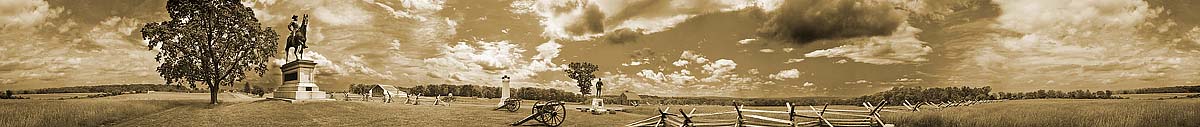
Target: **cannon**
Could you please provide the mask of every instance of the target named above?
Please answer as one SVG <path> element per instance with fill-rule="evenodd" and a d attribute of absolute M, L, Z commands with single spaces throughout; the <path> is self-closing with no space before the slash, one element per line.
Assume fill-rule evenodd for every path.
<path fill-rule="evenodd" d="M 516 112 L 520 107 L 520 99 L 513 99 L 509 98 L 511 99 L 505 99 L 501 105 L 495 109 L 493 110 L 503 110 L 511 112 Z"/>
<path fill-rule="evenodd" d="M 531 120 L 535 120 L 547 126 L 558 126 L 562 124 L 565 120 L 566 114 L 566 110 L 564 104 L 560 101 L 551 101 L 543 102 L 539 101 L 534 104 L 532 114 L 521 120 L 509 125 L 514 126 L 518 126 L 523 124 Z"/>

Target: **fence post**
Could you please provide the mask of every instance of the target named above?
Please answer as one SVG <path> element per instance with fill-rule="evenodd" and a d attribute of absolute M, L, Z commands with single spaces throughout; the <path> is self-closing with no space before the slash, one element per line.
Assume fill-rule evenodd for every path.
<path fill-rule="evenodd" d="M 880 118 L 880 116 L 878 112 L 882 110 L 882 106 L 883 105 L 886 105 L 887 101 L 886 100 L 882 100 L 879 105 L 881 105 L 881 106 L 875 107 L 875 109 L 873 110 L 871 110 L 871 117 L 877 121 L 880 125 L 881 126 L 885 126 L 885 125 Z"/>
<path fill-rule="evenodd" d="M 787 103 L 785 103 L 787 107 L 788 111 L 788 115 L 789 125 L 794 127 L 795 125 L 796 127 L 795 116 L 796 116 L 795 114 L 794 105 L 789 102 Z"/>
<path fill-rule="evenodd" d="M 666 126 L 670 126 L 671 125 L 667 125 L 667 115 L 666 111 L 662 111 L 660 108 L 659 113 L 659 121 L 658 123 L 654 123 L 654 127 Z M 667 107 L 667 110 L 671 110 L 671 107 Z"/>
<path fill-rule="evenodd" d="M 734 106 L 736 113 L 737 117 L 736 118 L 735 125 L 736 127 L 740 127 L 743 126 L 744 123 L 741 109 L 742 107 L 741 105 L 735 102 L 734 105 Z"/>
<path fill-rule="evenodd" d="M 824 122 L 830 127 L 834 127 L 834 125 L 825 118 L 823 117 L 823 113 L 827 111 L 827 108 L 829 104 L 827 102 L 822 109 L 818 114 L 819 119 L 820 119 Z"/>

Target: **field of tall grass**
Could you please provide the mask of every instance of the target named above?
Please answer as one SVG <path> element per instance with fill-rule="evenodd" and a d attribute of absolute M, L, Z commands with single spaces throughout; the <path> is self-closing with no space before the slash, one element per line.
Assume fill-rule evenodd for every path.
<path fill-rule="evenodd" d="M 206 101 L 150 101 L 128 100 L 109 100 L 87 99 L 74 99 L 70 100 L 0 100 L 0 112 L 4 113 L 0 119 L 0 123 L 4 123 L 4 126 L 26 126 L 49 127 L 82 126 L 101 126 L 115 123 L 125 119 L 133 118 L 192 103 L 202 104 Z"/>
<path fill-rule="evenodd" d="M 962 127 L 1130 127 L 1134 126 L 1149 127 L 1193 127 L 1200 126 L 1200 99 L 1141 100 L 1121 99 L 1108 100 L 1052 99 L 1041 99 L 1037 100 L 1018 100 L 941 109 L 927 109 L 920 112 L 889 114 L 883 116 L 884 121 L 902 126 L 941 127 L 947 126 Z"/>

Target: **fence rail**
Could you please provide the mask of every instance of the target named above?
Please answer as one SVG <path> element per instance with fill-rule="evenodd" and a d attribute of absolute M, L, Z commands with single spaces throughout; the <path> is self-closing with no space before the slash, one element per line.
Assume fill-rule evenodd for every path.
<path fill-rule="evenodd" d="M 828 109 L 828 103 L 819 109 L 812 106 L 808 106 L 810 110 L 796 109 L 797 106 L 787 103 L 787 111 L 778 111 L 758 109 L 748 109 L 741 105 L 734 104 L 732 111 L 705 113 L 696 113 L 694 107 L 690 112 L 686 112 L 682 109 L 678 109 L 678 113 L 670 113 L 670 107 L 658 110 L 659 115 L 653 116 L 625 125 L 631 127 L 655 127 L 666 126 L 689 127 L 718 126 L 753 127 L 794 126 L 817 126 L 840 127 L 889 127 L 894 125 L 884 123 L 880 118 L 879 112 L 884 111 L 895 112 L 888 110 L 883 110 L 882 107 L 875 107 L 870 103 L 864 103 L 866 105 L 866 110 Z M 733 115 L 736 117 L 721 119 L 715 117 L 718 115 Z M 783 115 L 787 118 L 773 117 L 768 117 L 774 115 Z M 886 105 L 887 101 L 881 101 L 876 105 Z"/>

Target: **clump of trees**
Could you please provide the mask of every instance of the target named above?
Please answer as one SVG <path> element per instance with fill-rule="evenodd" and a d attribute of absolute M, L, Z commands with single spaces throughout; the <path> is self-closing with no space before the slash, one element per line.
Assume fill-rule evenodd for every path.
<path fill-rule="evenodd" d="M 1114 92 L 1109 90 L 1092 92 L 1083 90 L 1078 90 L 1067 92 L 1055 90 L 1039 90 L 1032 92 L 1021 92 L 1013 93 L 999 92 L 995 94 L 997 99 L 1041 99 L 1051 98 L 1074 99 L 1125 99 L 1124 97 L 1114 96 Z"/>
<path fill-rule="evenodd" d="M 266 93 L 269 91 L 274 91 L 274 88 L 266 88 L 259 86 L 252 86 L 247 83 L 246 85 L 245 83 L 243 90 L 242 88 L 242 92 L 248 93 L 256 96 L 261 97 Z"/>
<path fill-rule="evenodd" d="M 351 84 L 347 92 L 349 93 L 361 95 L 366 95 L 370 90 L 372 86 L 373 85 L 365 84 Z"/>
<path fill-rule="evenodd" d="M 3 95 L 0 95 L 0 99 L 28 99 L 28 97 L 15 96 L 13 92 L 10 90 L 6 90 Z"/>
<path fill-rule="evenodd" d="M 900 105 L 896 102 L 902 102 L 906 100 L 912 102 L 953 102 L 975 100 L 991 100 L 996 98 L 989 94 L 992 88 L 988 86 L 976 88 L 962 86 L 964 87 L 925 88 L 919 87 L 895 87 L 887 91 L 876 93 L 871 95 L 867 95 L 851 99 L 847 103 L 852 105 L 857 103 L 868 102 L 876 103 L 881 100 L 886 100 L 890 102 L 889 105 Z"/>

